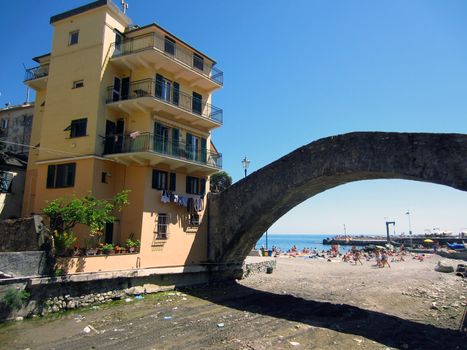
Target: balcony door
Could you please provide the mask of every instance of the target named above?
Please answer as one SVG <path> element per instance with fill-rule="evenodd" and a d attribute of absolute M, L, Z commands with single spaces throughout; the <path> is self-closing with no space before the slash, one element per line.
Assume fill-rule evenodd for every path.
<path fill-rule="evenodd" d="M 160 74 L 156 74 L 156 83 L 155 81 L 156 86 L 155 87 L 156 97 L 168 102 L 171 102 L 171 100 L 172 82 L 161 75 Z"/>
<path fill-rule="evenodd" d="M 154 149 L 155 151 L 160 153 L 167 154 L 169 153 L 169 128 L 157 122 L 155 122 L 154 131 Z"/>
<path fill-rule="evenodd" d="M 186 148 L 187 158 L 199 162 L 206 163 L 206 139 L 195 136 L 191 134 L 187 133 L 186 136 Z"/>

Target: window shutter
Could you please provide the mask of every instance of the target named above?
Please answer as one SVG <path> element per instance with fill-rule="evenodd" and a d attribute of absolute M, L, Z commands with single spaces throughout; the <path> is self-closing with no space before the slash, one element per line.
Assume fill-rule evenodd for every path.
<path fill-rule="evenodd" d="M 176 191 L 176 174 L 174 173 L 170 173 L 169 190 L 172 191 Z"/>
<path fill-rule="evenodd" d="M 175 82 L 173 82 L 173 104 L 178 106 L 179 104 L 179 94 L 180 88 L 179 83 Z"/>
<path fill-rule="evenodd" d="M 206 179 L 202 178 L 200 180 L 200 189 L 199 194 L 202 196 L 204 196 L 206 192 Z"/>
<path fill-rule="evenodd" d="M 67 170 L 66 185 L 72 187 L 70 186 L 74 186 L 75 178 L 76 167 L 76 163 L 73 163 L 68 165 Z"/>
<path fill-rule="evenodd" d="M 157 189 L 157 170 L 153 169 L 152 174 L 152 187 L 153 189 Z"/>
<path fill-rule="evenodd" d="M 207 159 L 207 140 L 204 138 L 202 138 L 201 141 L 201 158 L 200 160 L 204 163 L 206 163 Z"/>
<path fill-rule="evenodd" d="M 155 96 L 161 98 L 162 96 L 162 92 L 163 76 L 159 74 L 156 74 L 155 91 Z"/>
<path fill-rule="evenodd" d="M 193 159 L 194 154 L 193 149 L 193 135 L 189 134 L 191 133 L 186 133 L 186 148 L 187 158 L 189 159 Z"/>
<path fill-rule="evenodd" d="M 47 178 L 46 187 L 49 188 L 54 188 L 55 178 L 56 165 L 49 165 L 48 167 Z"/>
<path fill-rule="evenodd" d="M 191 193 L 191 178 L 190 176 L 186 176 L 186 193 L 189 194 Z"/>

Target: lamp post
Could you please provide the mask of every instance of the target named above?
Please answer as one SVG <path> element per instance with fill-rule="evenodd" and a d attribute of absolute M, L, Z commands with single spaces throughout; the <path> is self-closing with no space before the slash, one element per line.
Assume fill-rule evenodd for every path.
<path fill-rule="evenodd" d="M 250 162 L 250 160 L 248 160 L 246 156 L 245 156 L 243 160 L 242 161 L 242 166 L 244 170 L 244 175 L 246 178 L 247 174 L 247 170 L 249 166 Z"/>
<path fill-rule="evenodd" d="M 406 213 L 406 214 L 408 217 L 409 230 L 410 244 L 411 248 L 413 248 L 412 236 L 411 223 L 410 211 L 408 210 Z"/>

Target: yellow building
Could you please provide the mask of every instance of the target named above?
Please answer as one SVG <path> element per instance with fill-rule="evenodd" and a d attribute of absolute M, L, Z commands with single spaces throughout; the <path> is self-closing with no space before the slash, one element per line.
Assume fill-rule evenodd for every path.
<path fill-rule="evenodd" d="M 27 71 L 25 83 L 36 91 L 36 99 L 31 144 L 39 149 L 30 152 L 23 209 L 23 215 L 40 212 L 47 200 L 74 195 L 82 196 L 91 191 L 99 198 L 110 198 L 123 189 L 130 189 L 129 200 L 131 204 L 124 209 L 116 223 L 106 227 L 104 241 L 123 244 L 129 237 L 142 241 L 139 254 L 86 257 L 84 264 L 71 261 L 70 272 L 89 272 L 141 267 L 182 266 L 206 261 L 207 235 L 204 214 L 205 195 L 209 187 L 209 176 L 221 168 L 221 156 L 211 142 L 211 130 L 222 125 L 222 110 L 211 105 L 211 94 L 223 85 L 223 73 L 214 67 L 216 62 L 155 23 L 141 27 L 131 24 L 130 19 L 110 0 L 100 0 L 52 17 L 49 21 L 54 28 L 51 53 L 34 58 L 39 66 Z M 81 247 L 92 245 L 85 230 L 79 230 Z"/>

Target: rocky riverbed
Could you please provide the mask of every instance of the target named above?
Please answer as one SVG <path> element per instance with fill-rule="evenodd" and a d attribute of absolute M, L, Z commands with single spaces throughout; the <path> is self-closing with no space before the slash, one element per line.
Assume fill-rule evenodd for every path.
<path fill-rule="evenodd" d="M 439 258 L 431 255 L 422 262 L 409 258 L 404 262 L 391 262 L 391 268 L 378 269 L 368 260 L 357 266 L 342 262 L 300 258 L 279 258 L 273 274 L 255 274 L 238 282 L 144 296 L 100 305 L 8 324 L 0 329 L 0 348 L 9 349 L 259 349 L 465 349 L 467 336 L 457 331 L 466 304 L 467 282 L 453 273 L 445 274 L 433 270 Z M 460 261 L 448 261 L 454 265 Z"/>

